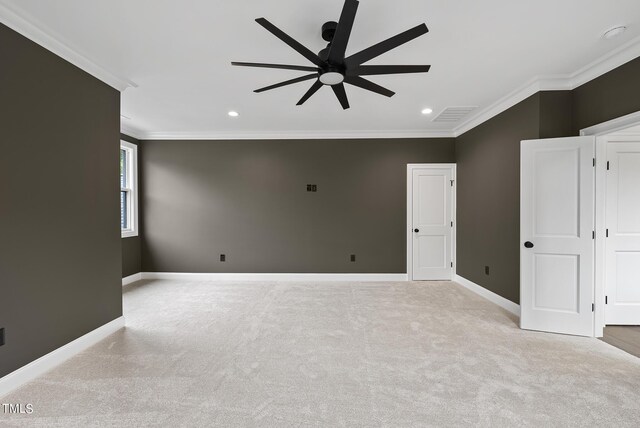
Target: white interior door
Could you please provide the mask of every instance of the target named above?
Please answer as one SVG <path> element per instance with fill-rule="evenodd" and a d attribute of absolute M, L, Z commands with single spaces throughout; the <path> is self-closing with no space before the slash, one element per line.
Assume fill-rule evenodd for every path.
<path fill-rule="evenodd" d="M 523 141 L 521 155 L 521 328 L 540 331 L 589 336 L 593 336 L 594 252 L 593 232 L 594 228 L 594 161 L 595 137 L 576 137 L 556 139 Z"/>
<path fill-rule="evenodd" d="M 607 162 L 606 219 L 607 235 L 605 246 L 606 265 L 605 270 L 605 291 L 606 295 L 605 324 L 628 325 L 640 325 L 640 140 L 633 142 L 616 142 L 607 144 Z"/>
<path fill-rule="evenodd" d="M 434 167 L 414 168 L 412 172 L 412 214 L 411 218 L 412 266 L 412 280 L 452 280 L 452 235 L 453 223 L 452 210 L 453 166 L 444 166 L 442 167 Z"/>

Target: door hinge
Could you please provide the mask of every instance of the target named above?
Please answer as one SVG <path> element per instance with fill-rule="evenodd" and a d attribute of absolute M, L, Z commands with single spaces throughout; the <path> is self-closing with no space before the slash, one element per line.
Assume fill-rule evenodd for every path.
<path fill-rule="evenodd" d="M 596 158 L 593 158 L 593 167 L 597 166 L 596 165 Z"/>
<path fill-rule="evenodd" d="M 595 305 L 596 304 L 592 303 L 592 312 L 595 312 Z"/>
<path fill-rule="evenodd" d="M 451 266 L 453 269 L 453 262 L 451 262 Z"/>
<path fill-rule="evenodd" d="M 592 239 L 595 239 L 595 231 L 592 231 Z"/>
<path fill-rule="evenodd" d="M 453 188 L 454 184 L 454 180 L 450 180 L 451 185 Z"/>
<path fill-rule="evenodd" d="M 453 220 L 451 223 L 451 227 L 453 227 Z"/>
<path fill-rule="evenodd" d="M 610 230 L 606 229 L 606 236 L 608 239 L 609 235 L 609 231 Z"/>
<path fill-rule="evenodd" d="M 611 162 L 607 161 L 607 170 L 610 170 L 610 163 Z"/>
<path fill-rule="evenodd" d="M 605 303 L 607 306 L 608 302 L 608 296 L 605 296 Z"/>

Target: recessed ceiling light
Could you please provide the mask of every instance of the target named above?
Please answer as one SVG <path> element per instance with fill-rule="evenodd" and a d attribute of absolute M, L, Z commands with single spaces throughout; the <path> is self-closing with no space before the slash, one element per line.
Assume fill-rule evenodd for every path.
<path fill-rule="evenodd" d="M 228 114 L 230 117 L 238 117 L 239 115 L 239 113 L 235 111 L 229 111 Z"/>
<path fill-rule="evenodd" d="M 603 34 L 603 38 L 608 39 L 610 39 L 618 36 L 625 32 L 627 28 L 626 26 L 618 26 L 608 30 Z"/>
<path fill-rule="evenodd" d="M 429 108 L 424 108 L 426 109 L 423 109 L 421 113 L 424 115 L 429 115 L 433 113 L 433 109 Z"/>

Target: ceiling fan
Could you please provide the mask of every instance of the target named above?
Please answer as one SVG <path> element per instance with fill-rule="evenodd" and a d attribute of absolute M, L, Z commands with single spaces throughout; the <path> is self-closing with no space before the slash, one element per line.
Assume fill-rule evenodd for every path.
<path fill-rule="evenodd" d="M 256 22 L 313 63 L 316 67 L 292 65 L 239 62 L 231 62 L 235 66 L 269 68 L 306 71 L 313 73 L 255 90 L 258 93 L 305 81 L 317 79 L 296 105 L 302 105 L 324 85 L 331 87 L 343 108 L 349 109 L 349 102 L 345 91 L 344 82 L 388 97 L 392 97 L 395 93 L 362 77 L 368 75 L 374 75 L 429 72 L 430 65 L 363 65 L 364 63 L 429 32 L 427 26 L 422 24 L 381 42 L 346 58 L 346 51 L 359 3 L 357 0 L 345 0 L 339 22 L 329 21 L 322 26 L 322 38 L 329 43 L 317 55 L 264 18 L 257 18 Z"/>

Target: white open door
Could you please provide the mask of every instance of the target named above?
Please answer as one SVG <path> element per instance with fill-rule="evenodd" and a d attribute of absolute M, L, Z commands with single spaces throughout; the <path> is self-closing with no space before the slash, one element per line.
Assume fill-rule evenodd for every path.
<path fill-rule="evenodd" d="M 410 215 L 410 246 L 411 268 L 410 272 L 412 280 L 451 280 L 453 269 L 453 197 L 454 165 L 437 165 L 429 166 L 409 165 Z"/>
<path fill-rule="evenodd" d="M 606 296 L 605 323 L 609 325 L 640 325 L 640 142 L 629 141 L 627 142 L 611 142 L 607 144 L 606 235 L 605 251 L 606 255 L 606 281 L 605 288 Z"/>
<path fill-rule="evenodd" d="M 556 139 L 522 141 L 521 157 L 521 328 L 526 329 L 567 334 L 593 336 L 594 260 L 594 161 L 595 137 L 576 137 Z"/>

